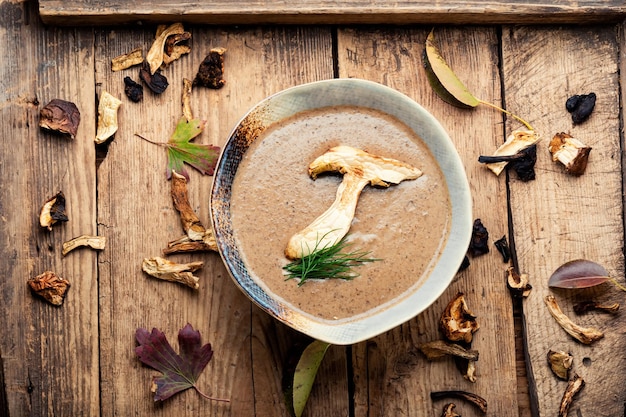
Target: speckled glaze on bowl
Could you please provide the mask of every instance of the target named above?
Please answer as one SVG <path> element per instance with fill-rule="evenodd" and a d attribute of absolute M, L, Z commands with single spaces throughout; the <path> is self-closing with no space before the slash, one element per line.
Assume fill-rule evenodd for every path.
<path fill-rule="evenodd" d="M 462 261 L 470 241 L 472 228 L 471 197 L 463 165 L 453 144 L 445 131 L 436 119 L 409 97 L 390 88 L 373 82 L 356 79 L 333 79 L 293 87 L 266 98 L 246 114 L 233 131 L 223 150 L 215 174 L 210 200 L 212 224 L 220 254 L 234 282 L 249 298 L 269 314 L 288 325 L 314 338 L 330 343 L 343 345 L 356 343 L 378 335 L 413 318 L 434 302 L 450 284 Z M 270 125 L 302 111 L 338 105 L 346 105 L 367 107 L 387 113 L 402 121 L 424 140 L 444 174 L 451 202 L 452 217 L 449 237 L 437 263 L 426 281 L 412 292 L 387 308 L 368 315 L 360 315 L 351 320 L 336 322 L 316 318 L 302 313 L 264 291 L 250 276 L 234 237 L 230 206 L 232 186 L 240 161 L 252 142 Z"/>

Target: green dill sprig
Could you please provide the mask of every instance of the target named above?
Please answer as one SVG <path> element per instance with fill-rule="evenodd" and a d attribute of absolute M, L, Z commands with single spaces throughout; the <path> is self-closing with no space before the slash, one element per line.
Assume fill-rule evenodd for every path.
<path fill-rule="evenodd" d="M 293 261 L 283 267 L 287 276 L 286 280 L 295 279 L 299 279 L 298 286 L 302 286 L 308 279 L 337 279 L 352 280 L 360 275 L 352 271 L 353 267 L 359 266 L 364 263 L 379 261 L 380 259 L 366 257 L 372 252 L 358 251 L 346 253 L 341 253 L 346 247 L 352 246 L 343 237 L 339 242 L 332 245 L 321 248 L 318 247 L 323 238 L 317 241 L 315 246 L 309 254 Z"/>

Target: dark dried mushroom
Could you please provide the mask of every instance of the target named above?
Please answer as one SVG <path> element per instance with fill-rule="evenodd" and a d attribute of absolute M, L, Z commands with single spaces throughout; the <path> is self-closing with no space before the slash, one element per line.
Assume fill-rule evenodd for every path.
<path fill-rule="evenodd" d="M 124 91 L 126 95 L 130 100 L 134 102 L 140 102 L 143 98 L 143 86 L 133 80 L 128 75 L 124 79 L 124 85 L 125 83 Z"/>
<path fill-rule="evenodd" d="M 508 263 L 510 259 L 511 255 L 510 254 L 510 249 L 505 235 L 499 239 L 494 242 L 495 247 L 502 256 L 503 260 L 504 263 Z"/>
<path fill-rule="evenodd" d="M 459 292 L 449 303 L 442 314 L 440 321 L 440 327 L 447 340 L 454 342 L 462 341 L 466 343 L 471 343 L 474 334 L 480 327 L 476 320 L 476 316 L 469 310 L 463 293 Z"/>
<path fill-rule="evenodd" d="M 56 195 L 47 200 L 42 207 L 39 218 L 41 228 L 42 227 L 46 227 L 50 232 L 54 224 L 58 222 L 67 222 L 68 218 L 66 212 L 66 201 L 63 193 L 60 190 Z"/>
<path fill-rule="evenodd" d="M 566 133 L 563 132 L 555 134 L 549 145 L 549 150 L 552 155 L 553 162 L 559 161 L 564 165 L 567 173 L 578 176 L 583 174 L 586 169 L 590 152 L 592 148 L 587 146 L 579 140 Z"/>
<path fill-rule="evenodd" d="M 468 256 L 466 255 L 465 255 L 459 268 L 457 272 L 457 273 L 462 271 L 466 269 L 470 266 L 470 261 Z"/>
<path fill-rule="evenodd" d="M 528 297 L 533 287 L 529 284 L 528 275 L 526 274 L 521 274 L 517 272 L 515 268 L 512 266 L 507 269 L 507 285 L 513 297 Z"/>
<path fill-rule="evenodd" d="M 441 391 L 431 392 L 430 396 L 432 400 L 436 400 L 448 398 L 457 398 L 462 399 L 471 403 L 477 407 L 481 411 L 486 414 L 487 412 L 487 401 L 479 395 L 472 393 L 464 391 L 454 390 L 448 391 Z"/>
<path fill-rule="evenodd" d="M 481 163 L 489 164 L 508 163 L 510 168 L 514 170 L 521 181 L 527 182 L 535 179 L 535 174 L 534 167 L 536 163 L 537 147 L 535 143 L 522 149 L 513 155 L 491 156 L 480 156 L 477 160 Z"/>
<path fill-rule="evenodd" d="M 150 66 L 145 60 L 140 70 L 139 74 L 140 78 L 148 87 L 152 91 L 157 94 L 163 93 L 167 88 L 169 84 L 166 77 L 162 75 L 158 69 L 153 75 L 150 71 Z"/>
<path fill-rule="evenodd" d="M 511 159 L 507 159 L 507 157 L 515 159 L 522 156 L 521 151 L 537 143 L 539 140 L 534 131 L 530 130 L 514 130 L 507 138 L 504 144 L 503 144 L 494 152 L 493 156 L 480 156 L 478 162 L 485 163 L 487 168 L 488 168 L 498 176 L 505 168 Z"/>
<path fill-rule="evenodd" d="M 449 403 L 444 406 L 443 411 L 441 415 L 441 417 L 462 417 L 454 411 L 456 407 L 454 403 Z"/>
<path fill-rule="evenodd" d="M 485 254 L 489 252 L 488 239 L 489 235 L 488 231 L 484 226 L 481 221 L 481 219 L 475 219 L 473 226 L 472 234 L 468 251 L 469 254 L 474 257 L 479 256 Z"/>
<path fill-rule="evenodd" d="M 569 371 L 572 367 L 573 363 L 573 357 L 570 353 L 562 351 L 556 351 L 550 350 L 547 355 L 547 359 L 551 369 L 554 374 L 559 378 L 564 380 L 568 380 L 569 375 Z"/>
<path fill-rule="evenodd" d="M 225 83 L 223 76 L 224 72 L 224 55 L 227 49 L 223 48 L 213 48 L 205 58 L 201 64 L 200 64 L 198 72 L 193 82 L 194 85 L 199 85 L 214 89 L 219 89 L 223 87 Z"/>
<path fill-rule="evenodd" d="M 573 309 L 576 314 L 582 314 L 591 311 L 596 310 L 612 314 L 618 313 L 620 307 L 619 303 L 607 304 L 601 304 L 594 301 L 584 301 L 574 305 Z"/>
<path fill-rule="evenodd" d="M 560 403 L 558 417 L 567 417 L 569 407 L 573 401 L 576 394 L 584 387 L 585 383 L 582 377 L 574 373 L 567 386 Z"/>
<path fill-rule="evenodd" d="M 63 304 L 67 291 L 70 286 L 70 282 L 58 276 L 53 271 L 46 271 L 34 278 L 30 278 L 27 283 L 33 292 L 46 300 L 51 304 L 56 306 L 60 306 Z"/>
<path fill-rule="evenodd" d="M 41 109 L 40 114 L 39 127 L 64 134 L 68 134 L 73 139 L 75 138 L 80 122 L 80 113 L 76 105 L 71 102 L 59 99 L 53 99 Z"/>
<path fill-rule="evenodd" d="M 453 356 L 475 361 L 478 360 L 479 355 L 477 351 L 466 349 L 458 344 L 452 343 L 448 343 L 442 340 L 429 341 L 418 346 L 419 350 L 425 355 L 428 360 L 434 360 L 449 356 Z"/>
<path fill-rule="evenodd" d="M 596 100 L 596 94 L 592 92 L 592 93 L 584 95 L 575 95 L 567 99 L 566 104 L 566 108 L 571 114 L 573 123 L 577 124 L 581 123 L 587 119 L 591 114 L 595 106 Z"/>

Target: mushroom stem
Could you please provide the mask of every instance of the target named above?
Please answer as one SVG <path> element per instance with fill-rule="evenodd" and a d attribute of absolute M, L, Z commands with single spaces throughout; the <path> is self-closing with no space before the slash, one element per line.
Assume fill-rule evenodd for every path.
<path fill-rule="evenodd" d="M 350 228 L 360 194 L 363 189 L 368 183 L 377 186 L 387 187 L 391 184 L 397 184 L 406 179 L 415 179 L 423 174 L 420 170 L 407 164 L 393 159 L 377 156 L 352 147 L 344 146 L 337 146 L 315 159 L 309 166 L 309 174 L 314 179 L 321 173 L 331 171 L 339 172 L 344 175 L 342 182 L 338 188 L 335 201 L 325 212 L 304 229 L 293 236 L 290 240 L 285 251 L 286 257 L 290 259 L 298 259 L 311 253 L 315 248 L 322 249 L 337 243 L 345 236 Z"/>

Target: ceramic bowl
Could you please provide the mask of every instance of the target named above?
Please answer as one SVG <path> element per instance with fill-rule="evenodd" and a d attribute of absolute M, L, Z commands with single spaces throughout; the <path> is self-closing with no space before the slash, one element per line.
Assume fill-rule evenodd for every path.
<path fill-rule="evenodd" d="M 456 274 L 468 247 L 472 230 L 471 196 L 463 165 L 452 142 L 444 129 L 434 117 L 409 97 L 393 89 L 373 82 L 356 79 L 333 79 L 293 87 L 266 98 L 247 113 L 236 126 L 225 145 L 216 169 L 210 200 L 212 224 L 220 254 L 229 273 L 236 284 L 253 302 L 275 318 L 299 331 L 319 340 L 341 345 L 352 344 L 374 337 L 411 319 L 431 305 L 446 289 Z M 444 175 L 451 204 L 450 232 L 446 242 L 428 276 L 406 294 L 384 308 L 374 309 L 369 313 L 337 321 L 321 319 L 299 310 L 270 291 L 249 272 L 234 234 L 231 212 L 231 201 L 234 179 L 241 161 L 250 146 L 266 128 L 303 111 L 324 108 L 333 106 L 359 106 L 384 112 L 398 119 L 415 132 L 426 144 Z"/>

